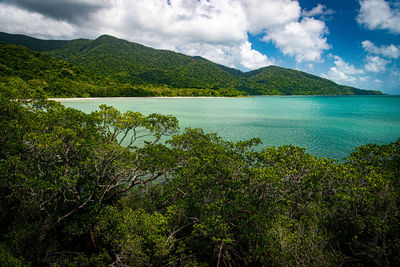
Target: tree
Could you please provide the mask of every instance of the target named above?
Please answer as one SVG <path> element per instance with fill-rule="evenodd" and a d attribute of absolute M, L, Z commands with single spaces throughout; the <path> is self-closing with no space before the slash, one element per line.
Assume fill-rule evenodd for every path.
<path fill-rule="evenodd" d="M 39 107 L 32 105 L 17 107 L 27 121 L 17 117 L 14 121 L 28 124 L 18 139 L 20 148 L 16 150 L 9 148 L 4 151 L 2 166 L 2 185 L 7 189 L 1 200 L 8 199 L 3 204 L 13 216 L 6 228 L 13 237 L 14 246 L 19 248 L 21 255 L 24 250 L 31 251 L 31 255 L 35 255 L 35 250 L 40 254 L 35 256 L 37 260 L 41 258 L 46 261 L 62 248 L 86 246 L 97 247 L 93 238 L 93 228 L 96 216 L 107 204 L 115 203 L 132 187 L 158 178 L 167 173 L 174 161 L 167 161 L 169 151 L 164 145 L 158 144 L 162 137 L 175 133 L 179 127 L 175 117 L 155 114 L 145 116 L 137 112 L 129 111 L 123 114 L 111 107 L 101 106 L 99 111 L 88 114 L 48 101 Z M 43 247 L 38 248 L 34 243 L 40 241 Z M 8 144 L 10 140 L 3 142 Z"/>

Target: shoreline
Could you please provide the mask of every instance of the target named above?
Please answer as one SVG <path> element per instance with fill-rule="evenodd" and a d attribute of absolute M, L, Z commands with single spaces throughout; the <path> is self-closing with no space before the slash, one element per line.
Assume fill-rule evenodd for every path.
<path fill-rule="evenodd" d="M 48 100 L 61 101 L 71 100 L 75 101 L 82 100 L 99 100 L 118 99 L 124 100 L 127 99 L 161 99 L 159 98 L 165 99 L 169 99 L 188 98 L 237 98 L 235 97 L 213 96 L 173 96 L 171 97 L 165 96 L 163 97 L 84 97 L 64 98 L 48 98 Z"/>
<path fill-rule="evenodd" d="M 243 97 L 239 97 L 217 96 L 163 96 L 157 97 L 151 96 L 153 97 L 83 97 L 61 98 L 48 98 L 48 100 L 61 101 L 69 101 L 92 100 L 117 100 L 140 99 L 182 99 L 203 98 L 233 98 L 231 99 L 239 98 L 243 98 Z M 400 96 L 398 95 L 250 95 L 245 97 L 256 97 L 260 96 L 265 97 L 346 97 L 369 96 Z"/>

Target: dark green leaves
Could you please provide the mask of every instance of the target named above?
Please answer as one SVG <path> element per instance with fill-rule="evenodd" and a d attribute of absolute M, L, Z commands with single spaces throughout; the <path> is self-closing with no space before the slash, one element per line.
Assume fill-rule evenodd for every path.
<path fill-rule="evenodd" d="M 34 98 L 26 100 L 26 95 L 36 96 L 25 81 L 9 79 L 1 97 L 0 205 L 2 212 L 0 219 L 0 263 L 17 265 L 25 262 L 34 265 L 150 265 L 281 266 L 297 266 L 355 264 L 385 266 L 399 264 L 400 232 L 399 141 L 386 145 L 368 145 L 357 148 L 343 163 L 310 155 L 304 149 L 292 146 L 254 150 L 261 142 L 257 139 L 235 143 L 225 141 L 215 134 L 207 134 L 200 129 L 187 129 L 177 136 L 178 123 L 175 117 L 156 114 L 146 116 L 133 110 L 123 113 L 112 107 L 102 105 L 99 111 L 88 114 L 63 106 L 58 103 Z M 172 135 L 164 144 L 159 141 Z"/>

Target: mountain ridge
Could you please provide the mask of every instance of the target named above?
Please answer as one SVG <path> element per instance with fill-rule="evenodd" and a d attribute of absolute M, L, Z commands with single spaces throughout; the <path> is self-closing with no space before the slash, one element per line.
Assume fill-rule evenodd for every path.
<path fill-rule="evenodd" d="M 125 97 L 140 96 L 243 96 L 245 92 L 241 92 L 232 89 L 216 90 L 209 89 L 173 88 L 166 86 L 140 85 L 136 85 L 121 83 L 109 77 L 93 72 L 82 66 L 78 66 L 65 60 L 57 59 L 39 52 L 33 51 L 24 46 L 0 42 L 0 89 L 9 92 L 35 92 L 47 97 L 110 97 L 121 96 Z"/>
<path fill-rule="evenodd" d="M 102 35 L 94 40 L 84 39 L 77 39 L 68 41 L 58 40 L 43 40 L 22 35 L 13 35 L 0 32 L 0 41 L 24 45 L 33 50 L 38 49 L 46 55 L 60 59 L 85 68 L 94 73 L 102 75 L 122 84 L 154 86 L 165 86 L 173 88 L 187 88 L 209 90 L 234 90 L 253 95 L 343 95 L 366 94 L 383 94 L 378 91 L 364 90 L 348 86 L 340 85 L 332 81 L 308 73 L 276 66 L 269 66 L 246 72 L 218 64 L 199 56 L 189 56 L 168 50 L 159 50 L 108 35 Z"/>

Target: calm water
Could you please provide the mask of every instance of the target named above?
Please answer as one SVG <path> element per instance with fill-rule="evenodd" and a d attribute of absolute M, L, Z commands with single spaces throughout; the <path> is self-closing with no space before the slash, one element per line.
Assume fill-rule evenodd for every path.
<path fill-rule="evenodd" d="M 186 127 L 202 128 L 207 132 L 216 132 L 226 140 L 234 141 L 245 140 L 255 137 L 260 137 L 264 146 L 277 146 L 291 144 L 307 148 L 308 152 L 321 156 L 340 159 L 344 158 L 354 147 L 369 143 L 385 144 L 397 140 L 400 136 L 400 96 L 256 96 L 258 97 L 234 98 L 132 98 L 126 99 L 116 98 L 72 100 L 60 101 L 66 106 L 76 108 L 86 112 L 96 110 L 100 104 L 112 105 L 122 111 L 133 110 L 148 114 L 152 113 L 171 114 L 178 118 L 182 130 Z"/>

